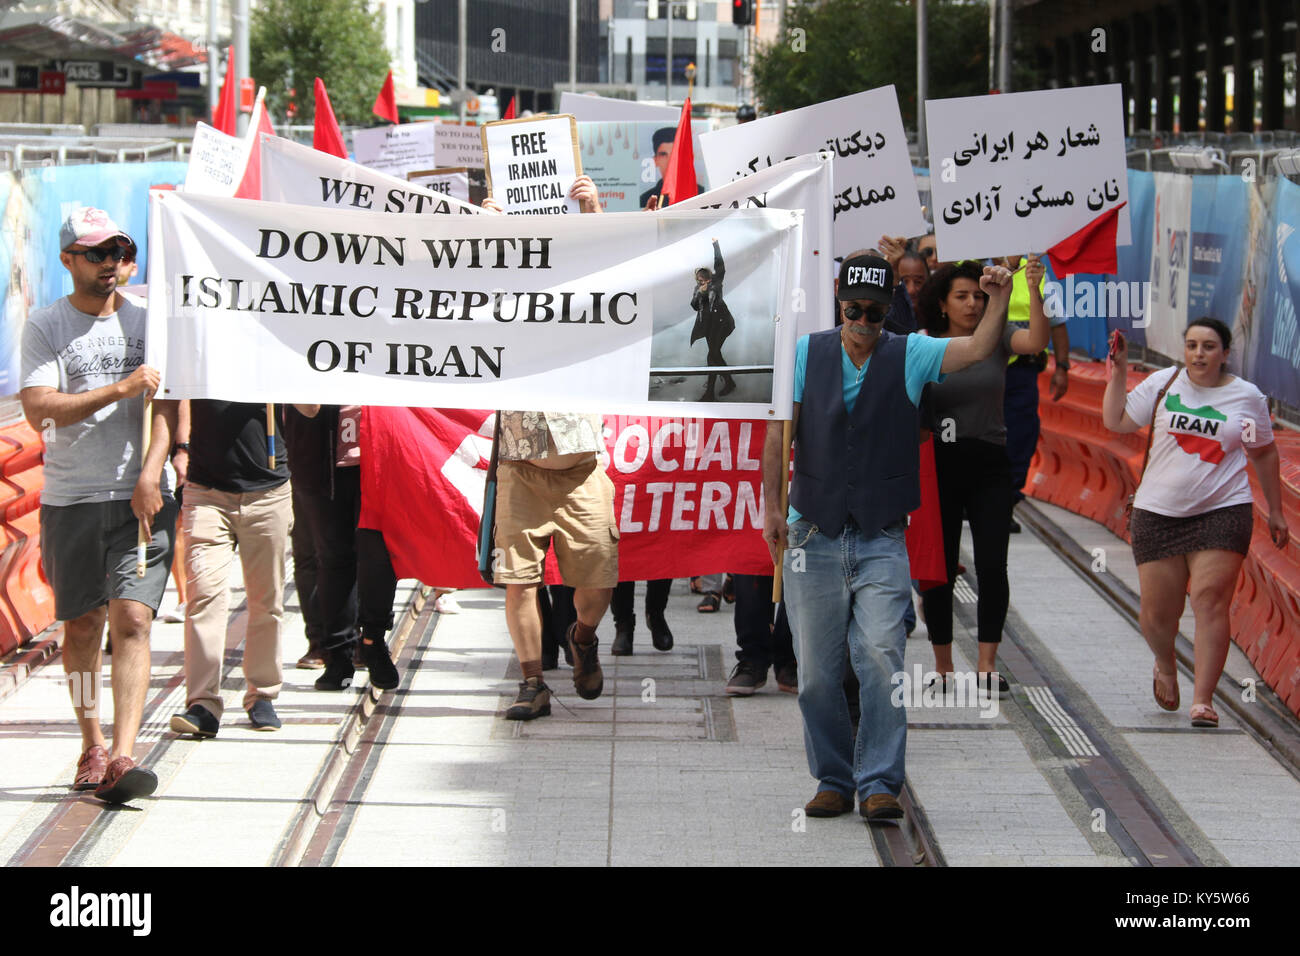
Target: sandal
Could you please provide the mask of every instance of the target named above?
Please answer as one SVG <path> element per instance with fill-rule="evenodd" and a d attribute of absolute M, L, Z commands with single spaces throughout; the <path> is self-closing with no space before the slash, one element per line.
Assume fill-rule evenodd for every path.
<path fill-rule="evenodd" d="M 696 594 L 701 594 L 705 593 L 700 583 L 702 578 L 698 577 L 693 577 L 689 579 L 689 588 L 691 593 Z"/>
<path fill-rule="evenodd" d="M 1190 710 L 1191 726 L 1205 728 L 1217 728 L 1219 724 L 1219 717 L 1211 705 L 1203 704 L 1194 704 Z"/>
<path fill-rule="evenodd" d="M 719 611 L 720 605 L 720 595 L 716 592 L 708 592 L 697 607 L 697 611 L 701 613 L 714 613 Z"/>
<path fill-rule="evenodd" d="M 1174 689 L 1172 703 L 1168 703 L 1160 695 L 1161 674 L 1156 666 L 1153 673 L 1153 695 L 1159 707 L 1167 711 L 1178 711 L 1180 703 L 1180 696 L 1176 670 L 1173 675 Z"/>

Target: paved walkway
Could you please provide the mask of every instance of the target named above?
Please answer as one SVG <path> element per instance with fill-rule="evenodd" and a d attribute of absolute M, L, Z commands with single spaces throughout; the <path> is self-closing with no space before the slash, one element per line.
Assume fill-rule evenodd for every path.
<path fill-rule="evenodd" d="M 315 692 L 314 673 L 288 668 L 278 708 L 286 726 L 277 734 L 254 733 L 240 709 L 243 606 L 232 613 L 224 726 L 215 741 L 181 740 L 165 729 L 171 714 L 184 709 L 181 625 L 155 627 L 153 683 L 140 749 L 162 779 L 157 797 L 117 811 L 68 790 L 79 748 L 59 662 L 44 666 L 0 705 L 0 861 L 6 864 L 165 865 L 672 864 L 879 865 L 892 862 L 880 837 L 857 816 L 805 821 L 800 809 L 816 788 L 806 768 L 797 700 L 770 683 L 751 699 L 730 699 L 721 694 L 735 650 L 731 610 L 701 616 L 683 581 L 676 583 L 667 616 L 677 638 L 673 652 L 655 652 L 641 629 L 632 658 L 608 657 L 612 623 L 601 627 L 606 693 L 591 703 L 576 697 L 565 665 L 546 677 L 558 694 L 551 717 L 525 724 L 501 720 L 519 677 L 504 624 L 500 591 L 461 592 L 459 615 L 437 615 L 412 586 L 399 593 L 398 608 L 420 607 L 400 625 L 402 687 L 390 694 Z M 936 849 L 929 863 L 1087 866 L 1293 864 L 1300 852 L 1300 780 L 1225 711 L 1217 733 L 1191 730 L 1186 711 L 1167 715 L 1150 698 L 1150 655 L 1129 622 L 1029 530 L 1011 540 L 1012 609 L 1001 664 L 1017 685 L 993 715 L 976 706 L 911 706 L 908 770 L 916 820 Z M 1101 546 L 1116 577 L 1135 579 L 1127 547 L 1099 526 L 1054 508 L 1037 506 L 1088 550 Z M 974 590 L 958 593 L 957 667 L 973 662 Z M 907 643 L 907 670 L 931 668 L 929 644 L 919 635 Z M 289 663 L 303 651 L 297 607 L 289 608 L 285 657 Z M 1234 650 L 1229 676 L 1254 676 L 1244 657 Z"/>

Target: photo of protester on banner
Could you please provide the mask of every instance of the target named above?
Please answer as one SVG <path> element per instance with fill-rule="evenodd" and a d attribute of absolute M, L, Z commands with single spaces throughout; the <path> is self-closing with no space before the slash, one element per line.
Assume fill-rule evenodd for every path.
<path fill-rule="evenodd" d="M 488 192 L 502 207 L 507 215 L 532 214 L 579 214 L 579 202 L 568 195 L 574 181 L 583 174 L 576 123 L 571 116 L 556 115 L 505 120 L 485 124 L 480 128 L 487 172 Z"/>
<path fill-rule="evenodd" d="M 669 276 L 683 271 L 683 278 L 656 287 L 656 307 L 648 398 L 655 402 L 670 401 L 710 403 L 767 403 L 773 395 L 773 369 L 778 325 L 770 304 L 780 301 L 779 276 L 766 259 L 753 254 L 762 248 L 757 236 L 745 234 L 759 224 L 736 219 L 722 224 L 707 246 L 697 230 L 684 242 L 666 243 L 661 253 Z"/>
<path fill-rule="evenodd" d="M 606 212 L 645 210 L 652 197 L 659 195 L 672 148 L 676 128 L 675 123 L 641 122 L 578 122 L 578 133 L 582 151 L 583 171 L 596 185 L 601 203 Z M 704 165 L 699 153 L 699 136 L 709 130 L 707 121 L 692 120 L 692 134 L 694 139 L 696 179 L 701 192 L 708 188 Z"/>

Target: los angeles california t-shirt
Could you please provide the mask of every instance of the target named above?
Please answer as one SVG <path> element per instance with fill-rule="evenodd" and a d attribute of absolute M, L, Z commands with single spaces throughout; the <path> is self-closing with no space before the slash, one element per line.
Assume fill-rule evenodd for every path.
<path fill-rule="evenodd" d="M 1248 480 L 1245 448 L 1266 446 L 1273 441 L 1267 400 L 1256 386 L 1238 377 L 1219 387 L 1199 388 L 1190 381 L 1185 370 L 1174 368 L 1151 374 L 1128 395 L 1125 409 L 1129 417 L 1140 425 L 1150 424 L 1154 400 L 1167 381 L 1177 376 L 1160 402 L 1148 467 L 1134 501 L 1134 507 L 1170 517 L 1186 517 L 1254 501 Z"/>

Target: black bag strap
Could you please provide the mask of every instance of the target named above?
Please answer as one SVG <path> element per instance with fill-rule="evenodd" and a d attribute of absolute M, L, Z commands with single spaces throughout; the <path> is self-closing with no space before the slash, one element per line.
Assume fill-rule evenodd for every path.
<path fill-rule="evenodd" d="M 1137 485 L 1140 486 L 1149 462 L 1150 454 L 1156 428 L 1156 416 L 1162 400 L 1181 370 L 1180 366 L 1175 368 L 1174 374 L 1163 387 L 1158 394 L 1155 401 L 1147 439 L 1142 467 L 1139 473 Z"/>

